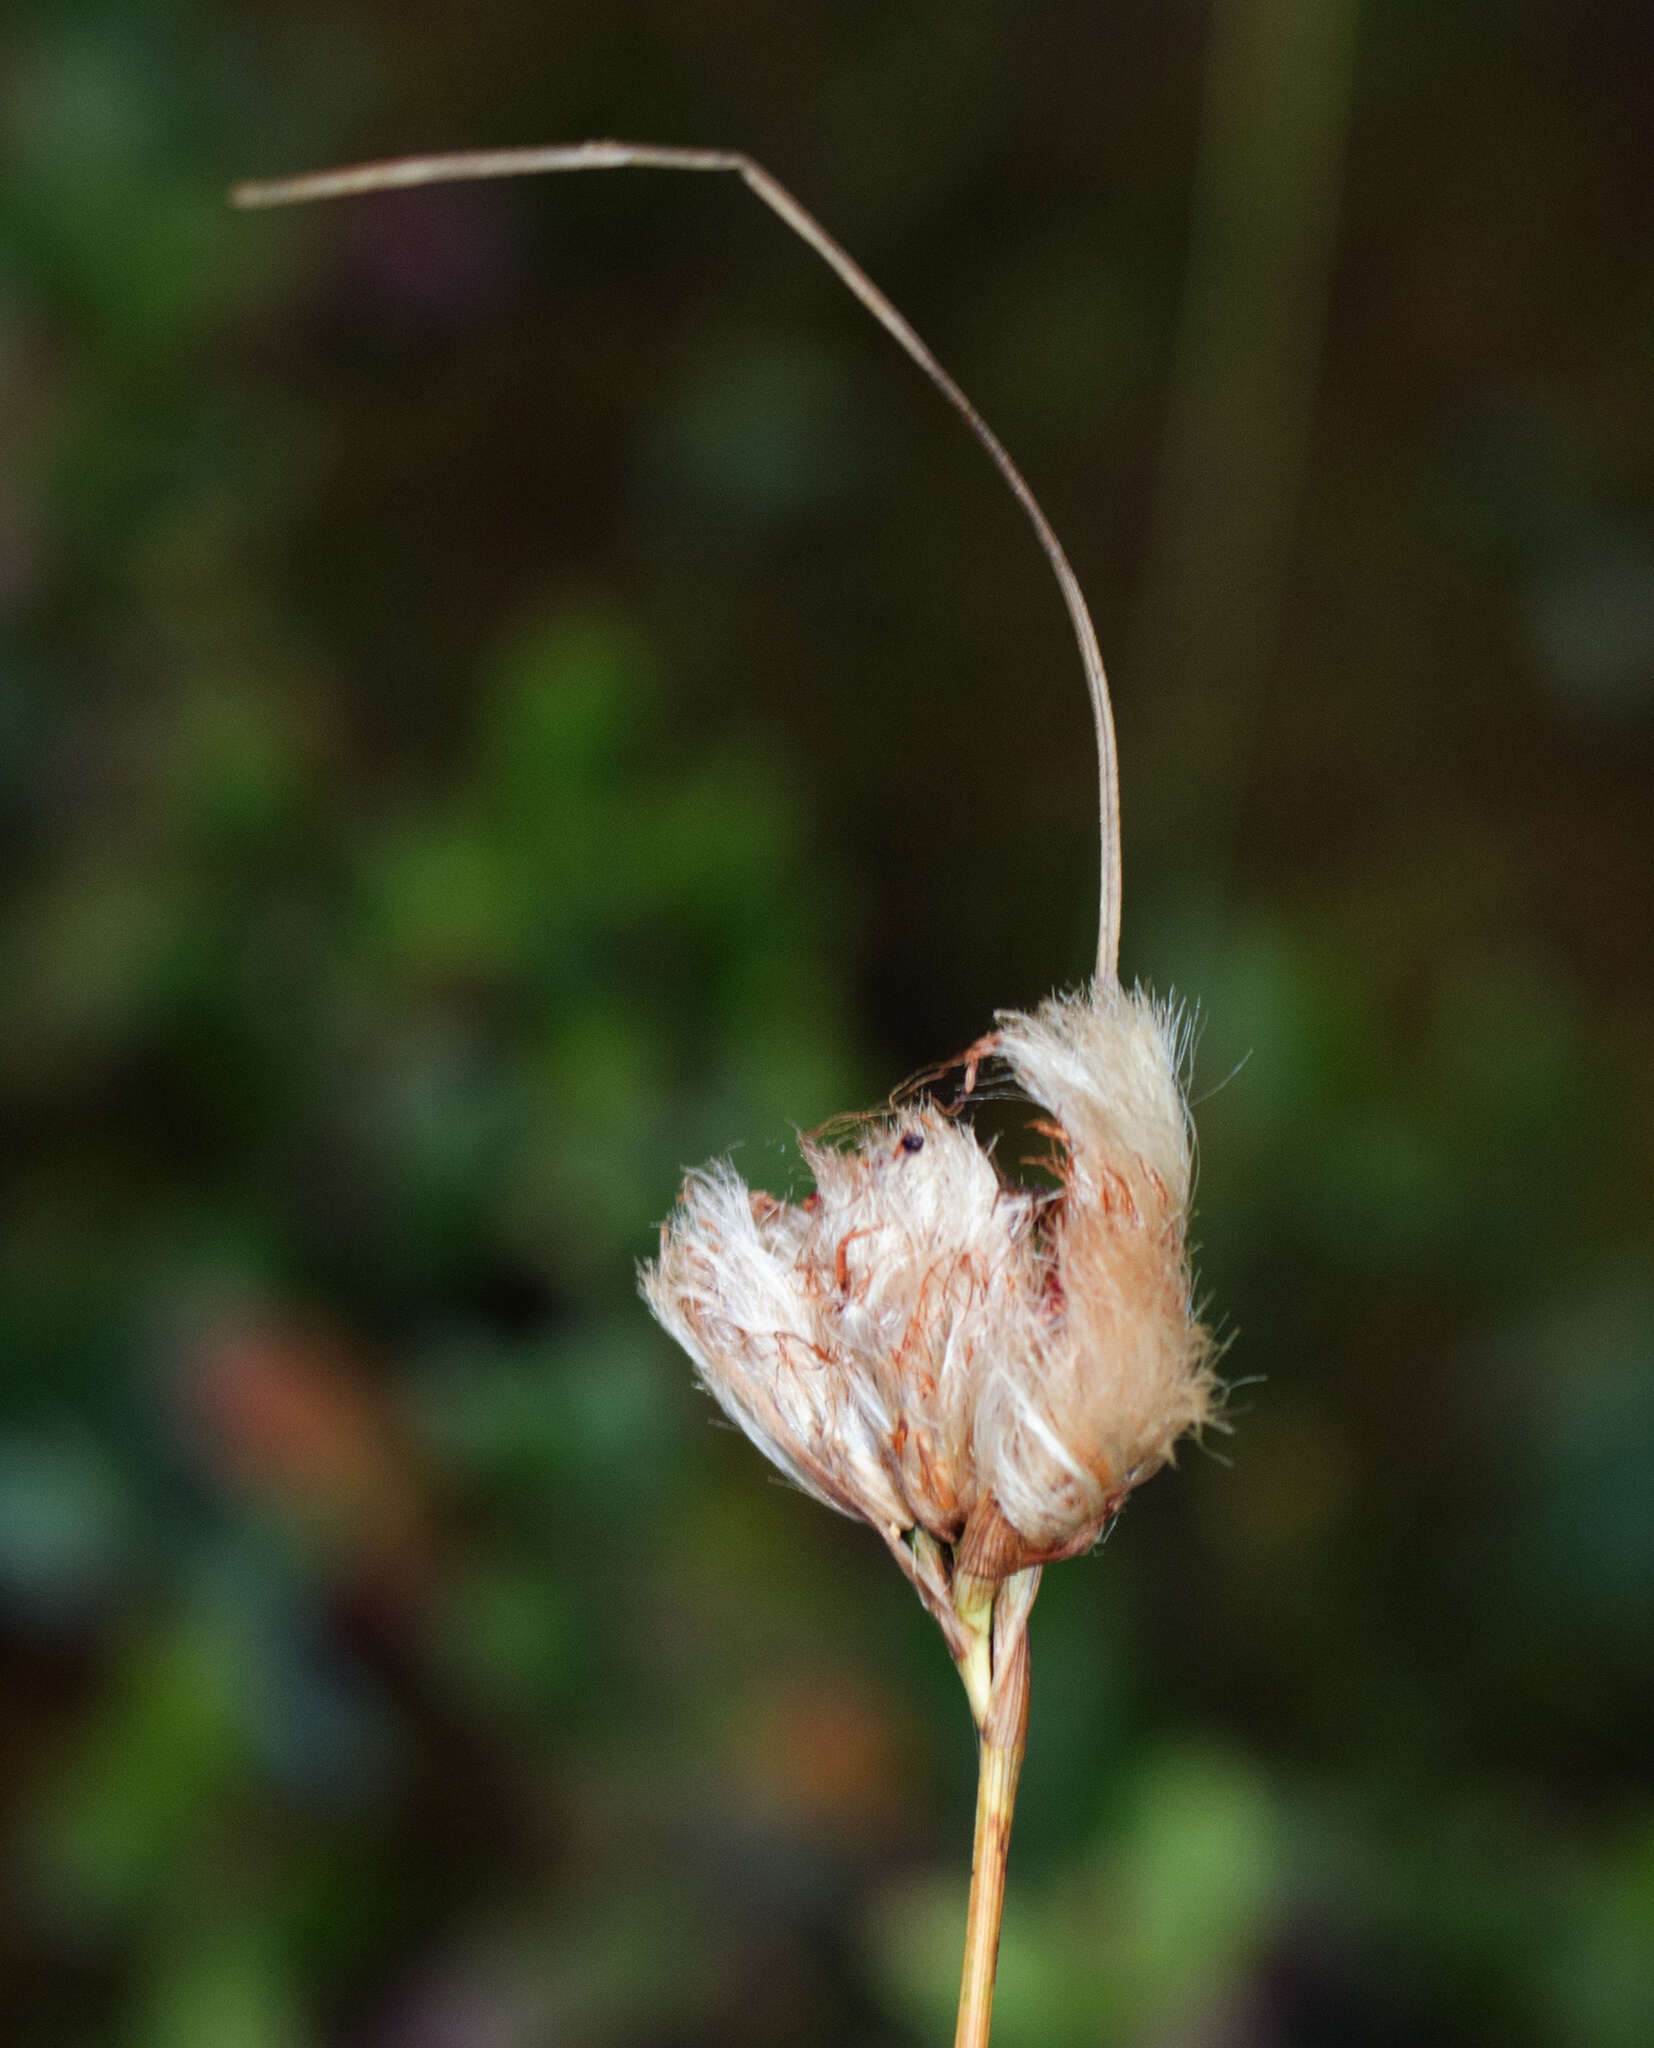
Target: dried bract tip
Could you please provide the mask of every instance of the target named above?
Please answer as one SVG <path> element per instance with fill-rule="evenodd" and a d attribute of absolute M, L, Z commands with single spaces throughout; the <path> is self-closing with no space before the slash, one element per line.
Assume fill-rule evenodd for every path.
<path fill-rule="evenodd" d="M 816 1192 L 799 1205 L 750 1191 L 727 1166 L 691 1174 L 641 1284 L 653 1312 L 692 1357 L 708 1390 L 765 1453 L 806 1491 L 879 1529 L 936 1607 L 946 1588 L 912 1561 L 919 1531 L 965 1573 L 994 1582 L 1094 1543 L 1131 1488 L 1165 1463 L 1178 1437 L 1207 1418 L 1213 1390 L 1209 1342 L 1193 1313 L 1186 1243 L 1192 1150 L 1173 1015 L 1111 983 L 1000 1018 L 995 1044 L 1028 1095 L 1055 1115 L 1061 1185 L 1054 1195 L 1008 1185 L 968 1128 L 925 1106 L 867 1125 L 848 1151 L 804 1142 Z"/>

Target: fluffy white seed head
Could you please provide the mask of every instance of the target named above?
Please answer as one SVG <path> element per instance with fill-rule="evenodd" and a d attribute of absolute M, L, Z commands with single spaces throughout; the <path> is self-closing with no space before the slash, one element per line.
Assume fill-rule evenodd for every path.
<path fill-rule="evenodd" d="M 962 1568 L 994 1579 L 1092 1543 L 1130 1488 L 1166 1461 L 1177 1438 L 1207 1417 L 1213 1389 L 1207 1337 L 1192 1314 L 1186 1244 L 1192 1154 L 1174 1017 L 1112 983 L 1001 1018 L 994 1044 L 1028 1095 L 1054 1115 L 1062 1185 L 1049 1195 L 1006 1184 L 969 1128 L 926 1106 L 868 1124 L 849 1150 L 804 1143 L 816 1191 L 800 1205 L 750 1191 L 728 1167 L 691 1174 L 642 1285 L 650 1305 L 727 1413 L 804 1490 L 896 1538 L 915 1529 L 956 1550 Z"/>

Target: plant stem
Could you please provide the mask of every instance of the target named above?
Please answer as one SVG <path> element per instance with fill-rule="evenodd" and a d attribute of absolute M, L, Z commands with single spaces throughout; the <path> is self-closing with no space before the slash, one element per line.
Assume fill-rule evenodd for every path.
<path fill-rule="evenodd" d="M 1020 1734 L 1013 1747 L 982 1740 L 979 1749 L 979 1775 L 970 1895 L 955 2048 L 987 2048 L 991 2016 L 1013 1808 L 1024 1747 Z"/>
<path fill-rule="evenodd" d="M 994 1582 L 958 1572 L 953 1587 L 956 1610 L 966 1626 L 967 1644 L 958 1662 L 979 1728 L 979 1774 L 970 1894 L 955 2048 L 988 2048 L 1014 1801 L 1025 1749 L 1030 1683 L 1027 1619 L 1041 1578 L 1038 1566 L 1015 1572 L 1009 1579 Z"/>

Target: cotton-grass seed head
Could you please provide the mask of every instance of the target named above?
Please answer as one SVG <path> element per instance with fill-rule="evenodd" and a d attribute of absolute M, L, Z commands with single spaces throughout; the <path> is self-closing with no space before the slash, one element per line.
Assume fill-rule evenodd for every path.
<path fill-rule="evenodd" d="M 727 1414 L 804 1491 L 871 1524 L 900 1555 L 921 1531 L 962 1572 L 993 1582 L 1091 1546 L 1132 1488 L 1166 1462 L 1178 1437 L 1207 1418 L 1213 1387 L 1209 1342 L 1192 1309 L 1187 1244 L 1192 1152 L 1174 1016 L 1110 982 L 1002 1018 L 979 1052 L 997 1051 L 1031 1100 L 1052 1113 L 1059 1187 L 1052 1193 L 1007 1183 L 968 1125 L 926 1104 L 868 1124 L 846 1150 L 804 1141 L 815 1192 L 796 1204 L 750 1189 L 726 1166 L 691 1174 L 642 1283 L 649 1304 Z"/>

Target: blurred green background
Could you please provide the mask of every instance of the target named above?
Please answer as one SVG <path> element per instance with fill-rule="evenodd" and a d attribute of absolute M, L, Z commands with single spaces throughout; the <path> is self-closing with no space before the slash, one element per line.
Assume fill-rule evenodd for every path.
<path fill-rule="evenodd" d="M 684 2048 L 950 2039 L 974 1774 L 969 1718 L 937 1636 L 871 1535 L 786 1492 L 711 1409 L 632 1291 L 683 1165 L 731 1149 L 749 1178 L 786 1184 L 790 1133 L 887 1089 L 1088 966 L 1095 890 L 1089 723 L 1062 611 L 1020 518 L 956 422 L 835 283 L 733 184 L 634 175 L 433 192 L 269 218 L 227 212 L 226 183 L 384 151 L 620 134 L 749 148 L 795 187 L 897 298 L 1012 446 L 1070 547 L 1113 662 L 1124 768 L 1127 970 L 1199 1002 L 1201 1284 L 1230 1343 L 1233 1429 L 1142 1494 L 1103 1555 L 1050 1572 L 1034 1621 L 1035 1697 L 994 2034 L 1002 2048 L 1642 2044 L 1654 2039 L 1654 268 L 1654 28 L 1644 0 L 1248 0 L 716 6 L 503 0 L 12 0 L 0 29 L 0 1083 L 6 1218 L 0 1260 L 0 1972 L 7 2043 L 133 2048 Z"/>

